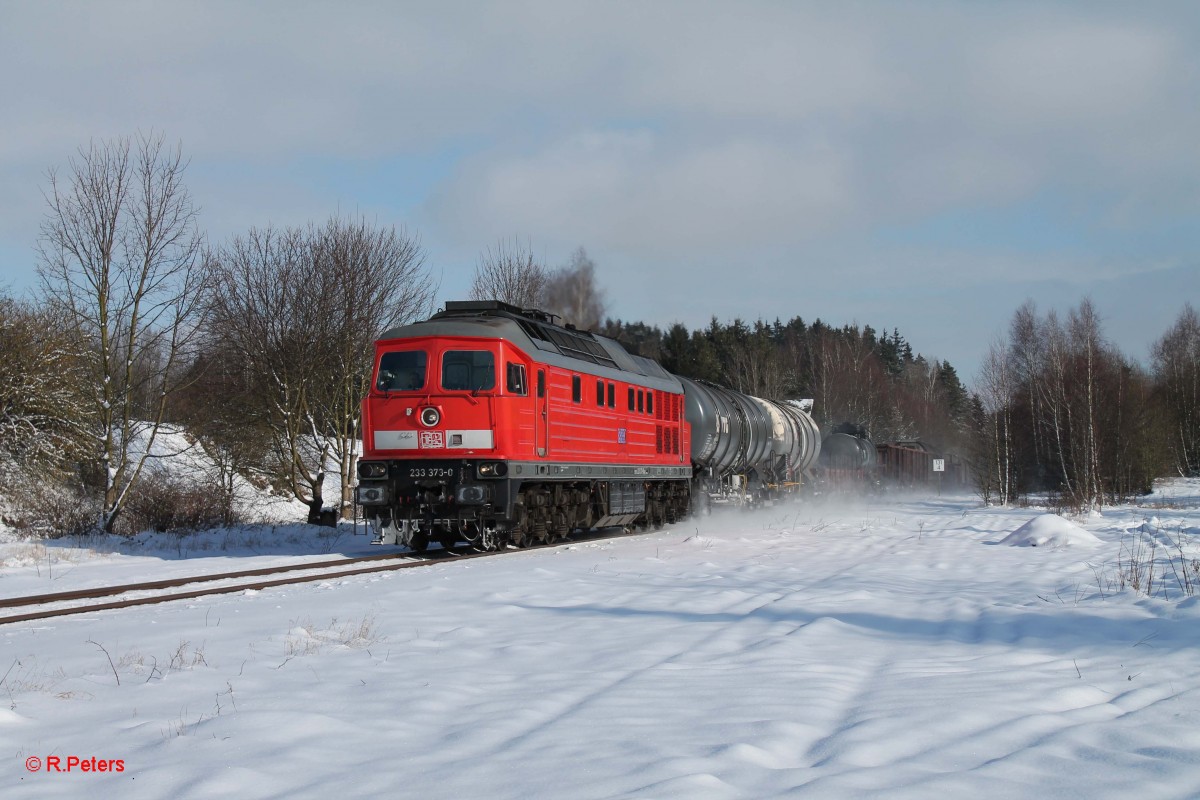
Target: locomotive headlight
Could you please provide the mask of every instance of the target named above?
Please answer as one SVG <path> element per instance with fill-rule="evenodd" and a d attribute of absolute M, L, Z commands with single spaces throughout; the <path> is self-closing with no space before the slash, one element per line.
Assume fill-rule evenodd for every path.
<path fill-rule="evenodd" d="M 441 416 L 440 412 L 435 407 L 425 407 L 420 412 L 419 417 L 421 424 L 427 427 L 431 427 L 435 426 L 440 422 Z"/>
<path fill-rule="evenodd" d="M 477 467 L 477 475 L 481 478 L 495 478 L 504 477 L 507 473 L 507 465 L 502 462 L 480 462 Z"/>
<path fill-rule="evenodd" d="M 360 461 L 358 464 L 358 475 L 360 479 L 376 479 L 386 477 L 388 469 L 386 462 L 364 462 Z"/>

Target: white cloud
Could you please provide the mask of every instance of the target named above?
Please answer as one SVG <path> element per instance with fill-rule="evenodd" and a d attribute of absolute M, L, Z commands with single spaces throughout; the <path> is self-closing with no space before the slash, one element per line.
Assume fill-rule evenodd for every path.
<path fill-rule="evenodd" d="M 32 248 L 42 211 L 41 173 L 89 140 L 153 128 L 181 141 L 192 161 L 191 184 L 214 231 L 238 230 L 267 220 L 293 225 L 347 206 L 387 215 L 387 186 L 369 176 L 329 191 L 312 169 L 430 155 L 446 176 L 412 222 L 433 251 L 465 264 L 497 237 L 526 236 L 554 264 L 583 243 L 620 285 L 643 281 L 661 296 L 686 280 L 690 308 L 785 303 L 812 292 L 815 275 L 831 274 L 849 286 L 876 280 L 987 280 L 1002 270 L 1074 279 L 1099 263 L 1116 272 L 1196 255 L 1155 238 L 1161 221 L 1200 211 L 1200 11 L 1193 4 L 1025 3 L 583 3 L 531 0 L 489 5 L 362 3 L 39 3 L 6 6 L 0 32 L 0 104 L 6 119 L 0 146 L 0 238 Z M 1085 240 L 1077 253 L 1034 252 L 1024 261 L 993 240 L 918 253 L 876 243 L 879 229 L 918 225 L 945 214 L 986 214 L 1048 197 L 1079 210 L 1081 229 L 1120 230 L 1134 256 L 1106 259 L 1103 239 Z M 747 287 L 742 298 L 712 293 L 733 274 Z M 1140 236 L 1157 244 L 1153 257 L 1142 257 Z"/>
<path fill-rule="evenodd" d="M 577 241 L 603 242 L 615 248 L 682 255 L 699 252 L 744 250 L 747 240 L 798 241 L 837 222 L 853 205 L 851 176 L 846 173 L 845 154 L 822 142 L 803 147 L 747 138 L 708 143 L 681 143 L 645 131 L 633 132 L 588 132 L 572 136 L 532 155 L 505 154 L 469 162 L 436 203 L 435 215 L 452 227 L 455 236 L 481 235 L 484 241 L 516 231 L 540 239 L 557 239 L 562 231 Z"/>

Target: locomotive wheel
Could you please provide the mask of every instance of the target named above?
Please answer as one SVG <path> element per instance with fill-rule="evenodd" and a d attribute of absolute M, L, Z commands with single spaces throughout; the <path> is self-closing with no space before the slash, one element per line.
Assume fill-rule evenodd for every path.
<path fill-rule="evenodd" d="M 429 543 L 429 537 L 427 532 L 423 531 L 417 531 L 412 534 L 409 545 L 410 549 L 415 553 L 422 554 L 427 551 Z"/>
<path fill-rule="evenodd" d="M 458 541 L 458 537 L 451 533 L 447 533 L 440 536 L 438 540 L 442 548 L 448 551 L 454 549 Z"/>

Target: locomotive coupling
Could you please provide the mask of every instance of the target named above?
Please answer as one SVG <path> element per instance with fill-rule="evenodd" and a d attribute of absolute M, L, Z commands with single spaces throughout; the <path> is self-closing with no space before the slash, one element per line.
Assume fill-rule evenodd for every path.
<path fill-rule="evenodd" d="M 356 499 L 358 504 L 364 506 L 385 505 L 390 502 L 390 493 L 387 484 L 360 484 L 356 489 Z"/>

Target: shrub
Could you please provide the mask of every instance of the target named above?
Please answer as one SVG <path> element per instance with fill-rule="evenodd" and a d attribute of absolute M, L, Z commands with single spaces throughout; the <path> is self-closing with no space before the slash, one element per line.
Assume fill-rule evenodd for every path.
<path fill-rule="evenodd" d="M 129 501 L 118 524 L 120 533 L 132 535 L 145 530 L 164 531 L 191 531 L 237 524 L 241 521 L 233 508 L 232 499 L 215 480 L 185 480 L 158 472 L 143 476 L 131 491 Z"/>
<path fill-rule="evenodd" d="M 26 536 L 50 539 L 85 536 L 99 531 L 100 505 L 95 495 L 86 492 L 80 487 L 56 482 L 48 478 L 44 480 L 28 479 L 14 481 L 11 486 L 12 516 L 5 519 Z"/>

